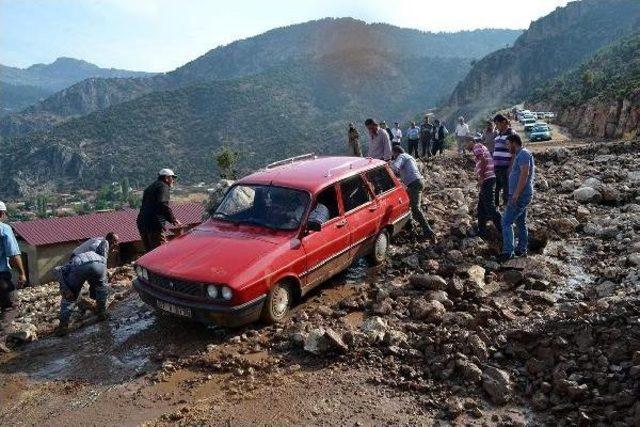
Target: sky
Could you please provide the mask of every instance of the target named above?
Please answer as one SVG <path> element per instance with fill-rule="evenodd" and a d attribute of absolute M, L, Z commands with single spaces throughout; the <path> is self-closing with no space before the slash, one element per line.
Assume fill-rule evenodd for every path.
<path fill-rule="evenodd" d="M 482 28 L 502 28 L 525 29 L 533 21 L 568 3 L 568 0 L 393 0 L 223 0 L 0 0 L 0 64 L 24 68 L 35 63 L 49 63 L 62 56 L 83 59 L 103 67 L 110 67 L 141 71 L 163 72 L 172 70 L 218 46 L 255 35 L 274 28 L 326 17 L 352 17 L 369 22 L 383 22 L 402 27 L 431 31 L 455 31 Z"/>

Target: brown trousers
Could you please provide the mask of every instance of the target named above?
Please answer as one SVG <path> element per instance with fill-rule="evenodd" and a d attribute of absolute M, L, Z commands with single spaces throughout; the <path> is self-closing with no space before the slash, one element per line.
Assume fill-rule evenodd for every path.
<path fill-rule="evenodd" d="M 149 252 L 163 244 L 167 241 L 165 236 L 163 230 L 155 231 L 150 231 L 139 229 L 143 244 L 145 252 Z"/>

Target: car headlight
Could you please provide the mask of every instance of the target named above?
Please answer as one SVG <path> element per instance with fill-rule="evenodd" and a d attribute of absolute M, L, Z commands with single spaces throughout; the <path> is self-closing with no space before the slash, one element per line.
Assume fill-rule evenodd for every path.
<path fill-rule="evenodd" d="M 232 289 L 226 286 L 224 286 L 221 291 L 222 298 L 227 301 L 231 300 L 233 296 L 233 292 Z"/>
<path fill-rule="evenodd" d="M 141 267 L 138 265 L 136 265 L 135 268 L 136 275 L 139 277 L 142 277 L 142 267 Z"/>
<path fill-rule="evenodd" d="M 212 299 L 216 299 L 218 296 L 218 289 L 216 286 L 212 285 L 208 285 L 207 288 L 207 293 L 208 297 Z"/>
<path fill-rule="evenodd" d="M 148 281 L 149 279 L 148 270 L 146 268 L 142 267 L 141 266 L 142 273 L 142 277 L 146 280 Z"/>

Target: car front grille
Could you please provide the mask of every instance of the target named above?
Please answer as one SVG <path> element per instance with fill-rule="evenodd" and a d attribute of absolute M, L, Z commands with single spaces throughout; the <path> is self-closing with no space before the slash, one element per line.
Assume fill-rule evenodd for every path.
<path fill-rule="evenodd" d="M 177 279 L 168 278 L 151 272 L 148 272 L 150 284 L 154 286 L 170 292 L 197 297 L 205 297 L 205 289 L 204 285 L 200 283 L 184 281 Z"/>

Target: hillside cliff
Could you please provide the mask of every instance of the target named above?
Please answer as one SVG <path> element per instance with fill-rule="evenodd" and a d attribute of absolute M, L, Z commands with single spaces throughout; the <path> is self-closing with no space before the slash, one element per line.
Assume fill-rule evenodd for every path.
<path fill-rule="evenodd" d="M 458 84 L 446 107 L 447 112 L 454 114 L 462 114 L 472 117 L 485 112 L 520 101 L 542 83 L 572 69 L 590 57 L 600 48 L 636 31 L 640 24 L 640 0 L 583 0 L 571 3 L 534 22 L 516 41 L 513 47 L 502 49 L 489 55 L 477 62 L 464 80 Z"/>
<path fill-rule="evenodd" d="M 558 122 L 567 127 L 576 135 L 586 137 L 611 138 L 632 138 L 640 135 L 640 33 L 636 33 L 600 50 L 596 55 L 576 69 L 538 88 L 529 98 L 539 109 L 547 110 L 551 109 L 558 112 Z"/>

